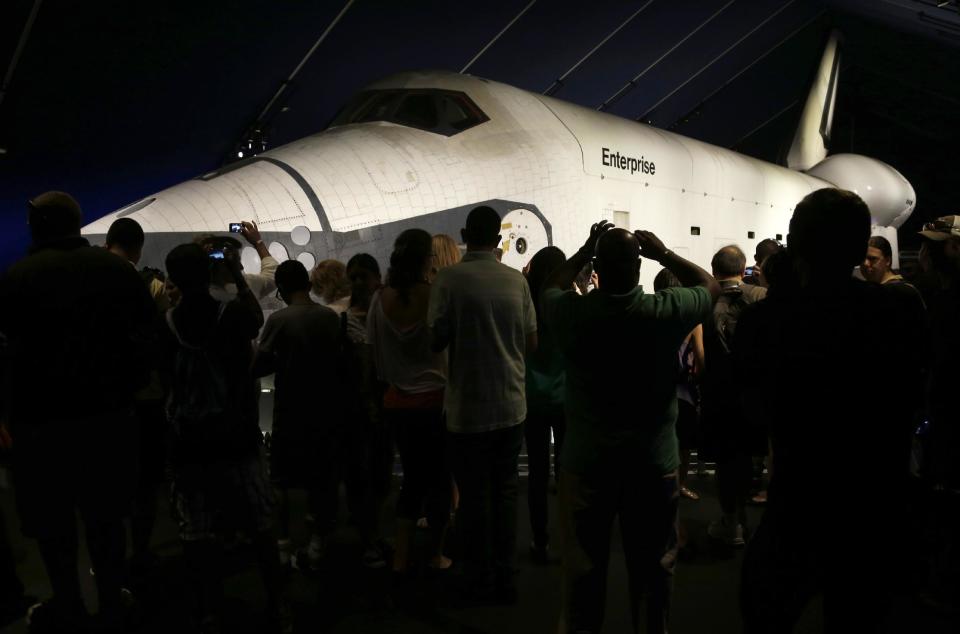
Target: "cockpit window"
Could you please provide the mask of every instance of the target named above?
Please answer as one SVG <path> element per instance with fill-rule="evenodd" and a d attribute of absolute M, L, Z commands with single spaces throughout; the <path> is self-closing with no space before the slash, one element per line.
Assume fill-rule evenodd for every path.
<path fill-rule="evenodd" d="M 489 119 L 466 94 L 461 92 L 429 89 L 411 89 L 407 90 L 383 90 L 362 92 L 354 98 L 333 122 L 330 127 L 374 121 L 385 121 L 416 128 L 447 136 L 451 136 L 484 122 Z"/>

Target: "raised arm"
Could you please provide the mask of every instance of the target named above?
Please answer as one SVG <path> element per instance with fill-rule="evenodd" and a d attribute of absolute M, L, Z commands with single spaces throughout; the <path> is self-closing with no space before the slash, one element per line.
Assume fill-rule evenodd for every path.
<path fill-rule="evenodd" d="M 248 310 L 255 325 L 251 339 L 255 338 L 258 330 L 263 326 L 264 322 L 263 311 L 259 303 L 258 299 L 251 290 L 242 271 L 239 260 L 239 255 L 230 249 L 225 260 L 236 285 L 238 293 L 237 298 L 238 303 Z"/>
<path fill-rule="evenodd" d="M 597 242 L 601 236 L 615 225 L 605 220 L 593 224 L 588 238 L 582 247 L 548 277 L 542 289 L 557 288 L 564 290 L 570 289 L 579 273 L 587 263 L 593 259 Z M 539 301 L 539 298 L 534 298 L 534 301 Z"/>
<path fill-rule="evenodd" d="M 714 302 L 718 299 L 721 293 L 720 286 L 710 273 L 666 248 L 663 243 L 656 235 L 648 231 L 638 230 L 633 232 L 640 244 L 640 253 L 642 257 L 656 261 L 672 272 L 685 287 L 704 286 L 711 295 Z"/>

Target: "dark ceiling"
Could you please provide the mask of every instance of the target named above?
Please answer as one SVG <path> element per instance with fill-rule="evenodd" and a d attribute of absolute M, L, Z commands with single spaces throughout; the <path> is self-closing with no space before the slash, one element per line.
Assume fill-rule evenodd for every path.
<path fill-rule="evenodd" d="M 480 3 L 355 0 L 302 68 L 269 118 L 268 139 L 271 148 L 322 129 L 348 97 L 366 83 L 395 72 L 421 68 L 460 70 L 509 24 L 513 23 L 472 65 L 468 72 L 542 93 L 622 24 L 622 28 L 553 90 L 556 97 L 596 108 L 621 92 L 606 110 L 775 162 L 783 155 L 829 30 L 839 27 L 845 39 L 832 152 L 851 151 L 879 158 L 897 167 L 917 188 L 918 208 L 900 239 L 907 247 L 920 220 L 954 211 L 950 152 L 960 129 L 960 68 L 956 63 L 960 24 L 956 0 L 775 0 L 621 1 L 499 0 Z M 89 221 L 143 196 L 222 164 L 282 83 L 344 7 L 348 1 L 236 0 L 232 2 L 7 0 L 0 12 L 0 71 L 7 72 L 34 8 L 40 5 L 0 105 L 0 265 L 19 257 L 26 245 L 24 201 L 42 190 L 63 189 L 78 197 Z M 641 73 L 633 88 L 620 91 Z"/>

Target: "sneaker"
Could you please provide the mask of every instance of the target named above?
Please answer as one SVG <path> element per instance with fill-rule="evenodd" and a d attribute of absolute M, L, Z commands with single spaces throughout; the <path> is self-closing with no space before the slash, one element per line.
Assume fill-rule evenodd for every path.
<path fill-rule="evenodd" d="M 285 599 L 279 599 L 273 604 L 267 606 L 267 617 L 269 632 L 277 634 L 290 634 L 294 631 L 293 622 L 293 612 L 291 604 Z"/>
<path fill-rule="evenodd" d="M 387 563 L 382 550 L 374 546 L 371 546 L 366 549 L 361 557 L 361 562 L 364 567 L 370 569 L 381 569 L 386 567 Z"/>
<path fill-rule="evenodd" d="M 291 568 L 300 572 L 309 574 L 318 572 L 320 569 L 320 561 L 311 561 L 309 557 L 306 549 L 298 549 L 291 555 L 290 562 Z"/>
<path fill-rule="evenodd" d="M 5 597 L 0 600 L 0 628 L 3 628 L 19 620 L 24 617 L 31 606 L 38 603 L 38 598 L 28 595 L 19 595 L 21 596 Z"/>
<path fill-rule="evenodd" d="M 279 539 L 277 543 L 278 549 L 278 553 L 281 566 L 286 567 L 290 566 L 293 554 L 293 546 L 290 539 Z"/>
<path fill-rule="evenodd" d="M 707 532 L 710 537 L 731 546 L 743 546 L 745 543 L 743 525 L 739 523 L 733 524 L 722 518 L 721 520 L 713 521 L 708 525 Z"/>
<path fill-rule="evenodd" d="M 69 614 L 59 609 L 50 600 L 34 604 L 26 610 L 26 623 L 30 634 L 58 633 L 63 632 L 80 632 L 89 631 L 91 624 L 91 618 L 86 614 Z"/>
<path fill-rule="evenodd" d="M 196 622 L 196 629 L 201 634 L 221 634 L 222 631 L 220 618 L 215 615 L 205 615 Z"/>
<path fill-rule="evenodd" d="M 548 565 L 559 562 L 558 560 L 549 549 L 548 545 L 539 545 L 535 542 L 531 542 L 530 547 L 530 556 L 532 562 L 538 565 Z"/>
<path fill-rule="evenodd" d="M 326 554 L 326 544 L 324 539 L 319 535 L 312 536 L 307 548 L 298 550 L 295 554 L 291 556 L 291 563 L 292 567 L 303 572 L 316 572 L 321 568 L 322 562 Z"/>

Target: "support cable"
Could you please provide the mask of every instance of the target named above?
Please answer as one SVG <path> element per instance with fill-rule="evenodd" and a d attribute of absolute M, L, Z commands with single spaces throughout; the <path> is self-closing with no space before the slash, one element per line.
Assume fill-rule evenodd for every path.
<path fill-rule="evenodd" d="M 731 45 L 689 77 L 683 82 L 649 108 L 641 115 L 636 118 L 637 121 L 646 120 L 649 114 L 692 81 L 715 63 L 724 57 L 731 51 L 768 23 L 783 11 L 793 4 L 797 0 L 789 0 L 784 4 Z"/>
<path fill-rule="evenodd" d="M 304 57 L 291 73 L 286 80 L 282 82 L 280 87 L 257 118 L 258 122 L 263 120 L 273 106 L 282 94 L 332 30 L 338 23 L 356 0 L 349 0 L 343 8 L 321 35 Z"/>
<path fill-rule="evenodd" d="M 618 101 L 627 93 L 631 90 L 636 87 L 637 81 L 703 28 L 706 26 L 733 4 L 737 0 L 729 0 L 727 3 L 679 41 L 632 79 L 627 82 L 622 88 L 595 109 L 603 111 Z"/>
<path fill-rule="evenodd" d="M 542 95 L 551 96 L 563 85 L 565 80 L 601 48 L 611 39 L 638 16 L 642 12 L 655 1 L 649 0 L 629 17 L 613 31 L 609 34 L 582 58 L 561 76 L 554 81 L 552 85 L 543 91 Z"/>
<path fill-rule="evenodd" d="M 733 148 L 739 146 L 744 141 L 794 107 L 799 103 L 800 99 L 795 99 L 791 103 L 757 126 L 730 146 L 728 147 Z"/>
<path fill-rule="evenodd" d="M 692 109 L 685 115 L 681 117 L 670 126 L 671 127 L 697 110 L 750 69 L 784 44 L 792 39 L 798 34 L 822 16 L 827 11 L 824 9 L 805 22 L 777 43 L 747 65 L 706 96 Z"/>
<path fill-rule="evenodd" d="M 531 2 L 515 17 L 482 49 L 461 69 L 460 74 L 463 74 L 515 23 L 536 3 L 536 0 L 531 0 Z"/>
<path fill-rule="evenodd" d="M 2 104 L 7 91 L 10 84 L 21 55 L 25 47 L 40 8 L 42 0 L 35 0 L 22 32 L 16 48 L 14 52 L 0 88 L 0 104 Z"/>

